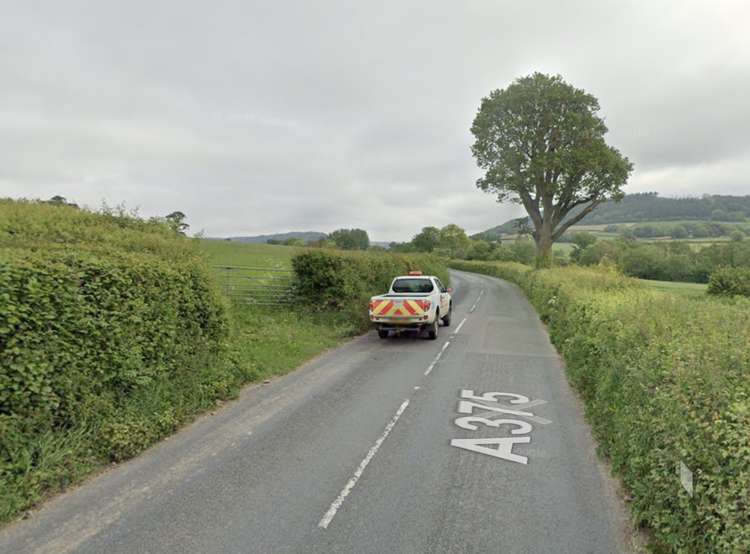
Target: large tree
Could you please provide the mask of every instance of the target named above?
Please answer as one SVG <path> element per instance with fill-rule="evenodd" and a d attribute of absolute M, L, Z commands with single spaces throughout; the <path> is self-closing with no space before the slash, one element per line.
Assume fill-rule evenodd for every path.
<path fill-rule="evenodd" d="M 332 232 L 328 238 L 334 242 L 338 248 L 349 250 L 366 250 L 370 244 L 369 237 L 366 231 L 361 229 L 339 229 Z"/>
<path fill-rule="evenodd" d="M 450 257 L 457 258 L 463 258 L 472 243 L 462 228 L 455 224 L 448 224 L 440 229 L 439 234 L 439 248 L 443 253 L 447 253 Z"/>
<path fill-rule="evenodd" d="M 437 227 L 431 226 L 422 228 L 421 232 L 414 236 L 411 243 L 417 251 L 424 252 L 431 252 L 439 245 L 440 239 L 440 231 Z"/>
<path fill-rule="evenodd" d="M 483 98 L 471 129 L 475 139 L 472 150 L 478 166 L 486 172 L 476 183 L 479 188 L 497 196 L 498 203 L 509 200 L 523 205 L 533 225 L 532 235 L 537 246 L 537 265 L 543 267 L 551 265 L 551 246 L 572 225 L 578 222 L 605 200 L 623 198 L 622 190 L 632 170 L 632 163 L 616 149 L 606 144 L 604 137 L 607 129 L 602 118 L 598 116 L 599 104 L 595 97 L 566 83 L 561 77 L 535 73 L 530 76 L 520 78 L 504 89 L 492 91 L 488 97 Z"/>

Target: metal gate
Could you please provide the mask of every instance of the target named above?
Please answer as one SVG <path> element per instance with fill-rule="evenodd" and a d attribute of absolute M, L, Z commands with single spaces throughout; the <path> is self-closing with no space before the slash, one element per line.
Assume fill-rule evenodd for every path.
<path fill-rule="evenodd" d="M 289 269 L 272 267 L 220 266 L 214 267 L 225 294 L 232 299 L 258 305 L 276 305 L 292 303 L 296 297 L 296 280 L 293 270 Z"/>

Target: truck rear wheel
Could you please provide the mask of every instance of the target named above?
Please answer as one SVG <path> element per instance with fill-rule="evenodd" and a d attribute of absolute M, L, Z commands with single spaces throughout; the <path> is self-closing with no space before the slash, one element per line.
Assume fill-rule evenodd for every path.
<path fill-rule="evenodd" d="M 452 303 L 449 307 L 449 308 L 448 312 L 446 316 L 442 318 L 443 323 L 446 327 L 450 326 L 451 322 L 452 308 Z"/>
<path fill-rule="evenodd" d="M 384 339 L 388 338 L 389 334 L 389 331 L 384 329 L 378 329 L 377 331 L 380 339 Z"/>
<path fill-rule="evenodd" d="M 439 317 L 436 316 L 435 320 L 434 321 L 428 328 L 428 339 L 433 340 L 437 339 L 438 335 L 439 323 Z"/>

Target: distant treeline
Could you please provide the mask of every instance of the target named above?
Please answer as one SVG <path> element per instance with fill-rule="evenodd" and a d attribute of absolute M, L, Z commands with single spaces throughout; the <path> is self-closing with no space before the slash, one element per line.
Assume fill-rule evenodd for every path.
<path fill-rule="evenodd" d="M 582 220 L 582 225 L 654 221 L 697 220 L 727 222 L 742 222 L 750 220 L 750 196 L 706 195 L 699 198 L 671 198 L 661 197 L 655 192 L 626 195 L 620 202 L 605 202 Z M 519 218 L 507 222 L 477 235 L 475 237 L 491 238 L 503 234 L 512 234 L 517 232 L 519 224 L 527 223 L 527 218 Z M 569 216 L 573 216 L 578 212 L 574 210 Z"/>
<path fill-rule="evenodd" d="M 582 221 L 588 224 L 688 219 L 733 222 L 744 221 L 750 218 L 750 196 L 738 196 L 708 195 L 698 198 L 671 198 L 659 197 L 657 193 L 644 193 L 640 194 L 627 195 L 620 203 L 607 202 L 595 210 Z"/>
<path fill-rule="evenodd" d="M 601 264 L 615 266 L 627 275 L 640 278 L 657 280 L 708 283 L 713 272 L 724 267 L 750 267 L 750 240 L 741 240 L 740 236 L 734 240 L 717 243 L 695 250 L 687 242 L 664 241 L 648 243 L 625 237 L 611 240 L 599 240 L 591 233 L 582 232 L 572 235 L 573 249 L 568 256 L 558 251 L 555 258 L 556 265 L 575 263 L 584 266 L 593 266 Z M 533 241 L 522 238 L 502 244 L 485 241 L 472 241 L 464 256 L 453 257 L 468 260 L 533 263 L 535 252 Z"/>
<path fill-rule="evenodd" d="M 615 224 L 610 224 L 603 228 L 605 232 L 622 234 L 627 237 L 641 238 L 645 239 L 659 237 L 669 237 L 673 239 L 733 237 L 744 237 L 750 229 L 750 225 L 743 223 L 723 223 L 708 221 L 685 221 L 683 222 L 652 222 L 633 225 Z"/>
<path fill-rule="evenodd" d="M 283 239 L 268 239 L 265 243 L 273 245 L 298 246 L 329 247 L 333 247 L 345 250 L 367 250 L 371 248 L 370 241 L 367 231 L 361 229 L 356 228 L 352 229 L 339 229 L 334 231 L 328 235 L 323 234 L 315 240 L 306 240 L 302 237 L 295 236 Z"/>
<path fill-rule="evenodd" d="M 604 231 L 621 234 L 616 238 L 601 239 L 591 232 L 567 233 L 561 241 L 571 243 L 573 248 L 569 252 L 558 250 L 554 252 L 555 265 L 577 264 L 587 266 L 603 264 L 617 267 L 627 275 L 646 279 L 708 283 L 712 274 L 722 267 L 750 267 L 750 241 L 746 237 L 750 224 L 737 224 L 683 221 L 679 222 L 659 222 L 635 225 L 610 224 Z M 503 241 L 471 238 L 457 224 L 448 224 L 441 228 L 433 226 L 425 227 L 408 242 L 389 244 L 391 253 L 431 253 L 446 258 L 482 261 L 516 262 L 529 265 L 534 263 L 536 250 L 533 240 L 527 236 Z M 359 230 L 340 230 L 308 246 L 329 247 L 351 250 L 367 250 L 366 232 Z M 648 243 L 640 239 L 670 237 L 674 239 L 693 239 L 723 237 L 732 239 L 695 249 L 687 241 L 657 240 Z"/>

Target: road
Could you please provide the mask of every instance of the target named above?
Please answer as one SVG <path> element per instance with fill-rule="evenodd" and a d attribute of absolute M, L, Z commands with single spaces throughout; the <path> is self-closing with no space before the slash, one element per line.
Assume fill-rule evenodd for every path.
<path fill-rule="evenodd" d="M 608 473 L 599 460 L 579 403 L 565 379 L 563 366 L 534 310 L 514 285 L 488 277 L 453 271 L 454 311 L 452 327 L 442 327 L 437 341 L 400 337 L 380 341 L 374 332 L 354 340 L 265 385 L 245 389 L 239 400 L 196 422 L 134 460 L 111 469 L 47 503 L 33 515 L 0 531 L 0 552 L 90 553 L 189 552 L 275 553 L 280 552 L 393 552 L 612 553 L 628 551 L 628 520 Z"/>

